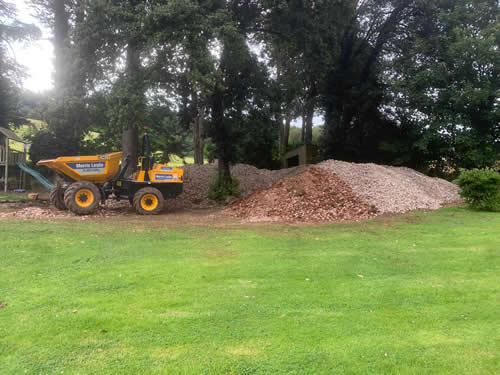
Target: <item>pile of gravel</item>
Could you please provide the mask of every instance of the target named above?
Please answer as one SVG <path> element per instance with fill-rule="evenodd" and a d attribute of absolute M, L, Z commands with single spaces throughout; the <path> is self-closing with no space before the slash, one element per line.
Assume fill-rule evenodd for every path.
<path fill-rule="evenodd" d="M 418 209 L 425 209 L 434 210 L 448 204 L 460 201 L 457 186 L 443 179 L 429 177 L 414 170 L 402 167 L 394 167 L 372 164 L 363 164 L 351 163 L 333 160 L 329 160 L 317 165 L 322 168 L 341 177 L 353 190 L 367 202 L 374 205 L 382 213 L 402 213 Z"/>

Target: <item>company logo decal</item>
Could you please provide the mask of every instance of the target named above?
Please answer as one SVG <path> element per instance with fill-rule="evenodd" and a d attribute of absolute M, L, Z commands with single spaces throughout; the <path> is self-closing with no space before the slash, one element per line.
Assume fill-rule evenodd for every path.
<path fill-rule="evenodd" d="M 159 181 L 171 181 L 173 180 L 173 176 L 170 174 L 156 174 L 155 177 L 156 180 Z"/>
<path fill-rule="evenodd" d="M 69 167 L 81 175 L 104 174 L 105 172 L 105 163 L 103 162 L 89 162 L 87 163 L 67 163 L 68 168 Z"/>

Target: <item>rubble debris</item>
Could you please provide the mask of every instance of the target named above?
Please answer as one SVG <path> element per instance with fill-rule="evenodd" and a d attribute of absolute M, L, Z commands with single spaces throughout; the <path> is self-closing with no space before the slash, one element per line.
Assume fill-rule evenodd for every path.
<path fill-rule="evenodd" d="M 375 207 L 363 201 L 342 179 L 320 168 L 312 167 L 295 176 L 282 178 L 271 186 L 256 192 L 236 202 L 223 212 L 228 215 L 247 218 L 253 221 L 262 221 L 273 220 L 297 222 L 340 221 L 356 221 L 376 216 L 377 212 Z"/>

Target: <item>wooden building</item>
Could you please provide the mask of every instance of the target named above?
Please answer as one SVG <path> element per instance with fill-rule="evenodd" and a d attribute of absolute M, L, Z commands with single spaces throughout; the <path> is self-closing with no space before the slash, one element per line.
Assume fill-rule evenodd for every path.
<path fill-rule="evenodd" d="M 0 183 L 3 183 L 4 187 L 4 192 L 8 192 L 8 187 L 9 169 L 12 170 L 16 169 L 17 162 L 26 162 L 29 144 L 18 136 L 12 131 L 8 129 L 0 127 L 0 168 L 3 168 L 3 173 L 0 177 Z M 23 144 L 23 150 L 22 152 L 14 150 L 10 146 L 10 141 L 18 142 Z M 20 170 L 20 179 L 23 180 L 23 174 Z"/>
<path fill-rule="evenodd" d="M 282 159 L 282 168 L 289 168 L 301 165 L 315 164 L 319 162 L 319 157 L 317 147 L 314 145 L 303 145 L 299 147 L 286 153 Z"/>

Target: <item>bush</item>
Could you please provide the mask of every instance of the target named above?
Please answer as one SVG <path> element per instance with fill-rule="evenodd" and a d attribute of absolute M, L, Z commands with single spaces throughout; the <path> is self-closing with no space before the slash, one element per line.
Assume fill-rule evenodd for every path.
<path fill-rule="evenodd" d="M 475 169 L 471 170 L 462 170 L 460 175 L 456 181 L 461 189 L 460 195 L 462 196 L 471 207 L 484 210 L 500 210 L 500 174 L 491 169 Z"/>
<path fill-rule="evenodd" d="M 500 173 L 500 160 L 497 160 L 493 165 L 493 169 Z"/>
<path fill-rule="evenodd" d="M 226 200 L 230 196 L 238 197 L 241 195 L 241 191 L 239 181 L 233 177 L 231 184 L 224 183 L 218 176 L 217 179 L 210 185 L 209 190 L 208 196 L 209 198 L 218 202 L 222 202 Z"/>

